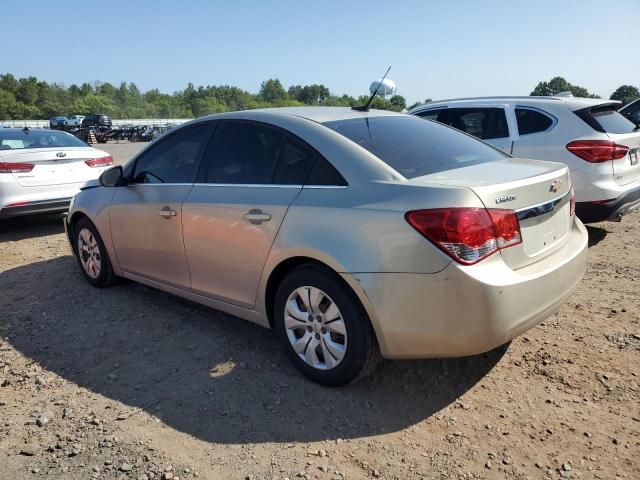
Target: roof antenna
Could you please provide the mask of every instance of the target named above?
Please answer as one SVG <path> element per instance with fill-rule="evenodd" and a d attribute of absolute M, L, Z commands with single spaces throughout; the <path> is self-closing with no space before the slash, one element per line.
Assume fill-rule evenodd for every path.
<path fill-rule="evenodd" d="M 381 87 L 383 82 L 388 74 L 391 68 L 391 66 L 390 66 L 379 83 L 376 89 L 365 104 L 361 106 L 354 106 L 350 109 L 357 111 L 359 111 L 368 112 L 370 107 L 370 106 Z"/>

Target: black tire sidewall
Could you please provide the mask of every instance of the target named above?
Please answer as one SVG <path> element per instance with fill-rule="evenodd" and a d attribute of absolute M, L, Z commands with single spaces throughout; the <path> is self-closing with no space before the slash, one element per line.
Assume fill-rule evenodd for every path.
<path fill-rule="evenodd" d="M 82 218 L 75 224 L 73 238 L 74 244 L 73 246 L 80 269 L 87 282 L 96 287 L 104 287 L 108 286 L 112 283 L 114 274 L 112 268 L 104 243 L 94 224 L 86 218 Z M 79 233 L 84 229 L 91 231 L 99 246 L 101 261 L 101 269 L 97 278 L 93 278 L 88 275 L 83 266 L 80 258 L 81 254 L 79 250 L 79 241 L 78 243 Z"/>
<path fill-rule="evenodd" d="M 274 323 L 277 334 L 284 347 L 288 357 L 301 372 L 310 379 L 318 383 L 328 386 L 341 386 L 349 383 L 358 378 L 368 365 L 372 354 L 371 349 L 378 348 L 369 319 L 363 307 L 349 286 L 335 273 L 324 268 L 313 265 L 298 267 L 286 276 L 278 288 L 274 304 Z M 340 310 L 344 321 L 347 333 L 347 347 L 345 356 L 340 364 L 331 370 L 321 370 L 315 369 L 302 360 L 293 349 L 289 341 L 284 323 L 284 313 L 287 299 L 292 292 L 302 286 L 311 286 L 319 288 L 331 298 Z"/>

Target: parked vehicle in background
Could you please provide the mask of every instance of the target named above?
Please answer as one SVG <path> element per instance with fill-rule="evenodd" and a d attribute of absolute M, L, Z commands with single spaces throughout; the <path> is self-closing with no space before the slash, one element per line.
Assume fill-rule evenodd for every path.
<path fill-rule="evenodd" d="M 67 124 L 70 127 L 80 127 L 82 124 L 83 119 L 84 121 L 85 116 L 81 115 L 72 115 L 68 117 Z"/>
<path fill-rule="evenodd" d="M 577 201 L 576 214 L 584 222 L 595 222 L 607 220 L 618 220 L 625 214 L 640 206 L 640 134 L 635 125 L 617 111 L 621 102 L 599 99 L 579 98 L 564 94 L 554 97 L 492 97 L 445 100 L 421 105 L 408 112 L 422 118 L 438 121 L 475 136 L 513 156 L 562 162 L 570 168 Z"/>
<path fill-rule="evenodd" d="M 39 213 L 52 213 L 66 211 L 72 198 L 86 181 L 95 179 L 113 163 L 112 157 L 106 152 L 90 147 L 69 133 L 51 130 L 6 128 L 0 130 L 0 218 L 4 218 Z"/>
<path fill-rule="evenodd" d="M 632 102 L 631 102 L 620 109 L 619 112 L 627 118 L 632 122 L 638 126 L 640 126 L 640 98 Z"/>
<path fill-rule="evenodd" d="M 581 279 L 585 268 L 587 236 L 584 226 L 575 218 L 573 193 L 567 166 L 557 163 L 515 159 L 455 129 L 400 113 L 325 107 L 305 107 L 232 112 L 204 117 L 179 126 L 146 147 L 124 167 L 113 167 L 76 195 L 64 224 L 83 276 L 94 286 L 107 287 L 120 275 L 275 329 L 293 365 L 314 381 L 328 385 L 342 385 L 368 373 L 378 358 L 416 358 L 470 355 L 490 350 L 525 332 L 556 311 Z"/>
<path fill-rule="evenodd" d="M 61 116 L 56 116 L 49 119 L 49 125 L 51 129 L 64 129 L 68 125 L 68 121 L 67 117 Z"/>
<path fill-rule="evenodd" d="M 87 116 L 82 120 L 81 125 L 84 127 L 103 127 L 112 128 L 112 120 L 110 116 L 103 114 L 92 114 Z"/>

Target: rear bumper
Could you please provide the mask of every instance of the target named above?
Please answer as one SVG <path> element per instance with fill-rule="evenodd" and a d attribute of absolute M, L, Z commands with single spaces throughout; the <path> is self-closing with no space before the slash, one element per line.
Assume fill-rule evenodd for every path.
<path fill-rule="evenodd" d="M 476 265 L 465 267 L 452 262 L 441 272 L 433 274 L 376 273 L 352 274 L 365 297 L 363 303 L 370 306 L 370 311 L 383 356 L 390 358 L 419 358 L 465 356 L 486 352 L 509 341 L 533 327 L 558 310 L 577 286 L 585 271 L 587 252 L 587 231 L 580 222 L 576 221 L 566 245 L 541 261 L 518 270 L 511 270 L 497 254 Z"/>
<path fill-rule="evenodd" d="M 630 190 L 613 201 L 605 204 L 595 204 L 591 202 L 578 202 L 576 205 L 576 215 L 585 223 L 591 223 L 610 220 L 617 220 L 622 216 L 640 207 L 640 186 L 632 190 Z"/>
<path fill-rule="evenodd" d="M 60 199 L 45 200 L 28 202 L 14 206 L 5 207 L 0 210 L 0 219 L 21 216 L 38 214 L 57 213 L 66 212 L 68 209 L 72 198 L 64 198 Z"/>

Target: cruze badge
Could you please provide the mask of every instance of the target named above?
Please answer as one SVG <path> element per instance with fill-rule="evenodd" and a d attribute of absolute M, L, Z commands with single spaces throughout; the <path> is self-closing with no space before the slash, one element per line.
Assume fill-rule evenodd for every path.
<path fill-rule="evenodd" d="M 496 204 L 499 204 L 512 201 L 516 199 L 516 196 L 514 195 L 504 195 L 495 199 Z"/>
<path fill-rule="evenodd" d="M 561 186 L 562 182 L 561 180 L 556 180 L 550 185 L 549 190 L 549 192 L 554 192 L 554 193 L 559 191 Z"/>
<path fill-rule="evenodd" d="M 66 153 L 62 152 L 58 152 L 57 154 L 56 152 L 56 156 L 60 158 L 66 157 Z"/>

